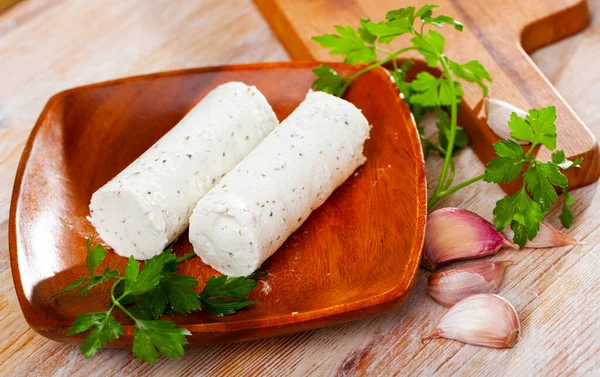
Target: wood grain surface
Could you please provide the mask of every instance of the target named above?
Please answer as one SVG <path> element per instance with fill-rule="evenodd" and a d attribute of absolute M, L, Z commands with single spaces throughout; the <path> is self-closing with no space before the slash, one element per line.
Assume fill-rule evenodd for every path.
<path fill-rule="evenodd" d="M 0 0 L 0 13 L 5 10 L 9 8 L 17 3 L 22 0 Z"/>
<path fill-rule="evenodd" d="M 440 10 L 435 10 L 435 14 L 446 14 L 462 21 L 466 25 L 462 33 L 448 27 L 442 31 L 446 41 L 444 54 L 460 62 L 465 62 L 476 59 L 484 65 L 494 80 L 489 92 L 489 97 L 506 101 L 522 109 L 540 108 L 551 104 L 557 107 L 558 118 L 556 123 L 557 135 L 557 148 L 563 150 L 571 161 L 582 156 L 585 160 L 583 169 L 575 171 L 565 171 L 569 181 L 569 189 L 577 188 L 595 181 L 600 177 L 600 150 L 594 137 L 573 111 L 553 88 L 526 53 L 582 30 L 589 22 L 589 12 L 586 0 L 491 1 L 487 0 L 439 0 Z M 368 18 L 374 21 L 385 19 L 386 12 L 402 5 L 412 4 L 417 7 L 430 3 L 430 0 L 416 0 L 400 2 L 396 0 L 349 0 L 341 2 L 336 0 L 319 0 L 307 2 L 292 0 L 254 0 L 292 58 L 325 61 L 333 59 L 343 61 L 341 56 L 331 56 L 328 49 L 322 47 L 311 38 L 315 35 L 334 33 L 334 25 L 358 25 L 360 18 Z M 501 139 L 487 126 L 480 87 L 475 84 L 465 83 L 458 121 L 470 138 L 472 147 L 483 162 L 488 163 L 495 155 L 493 144 Z M 410 43 L 408 36 L 401 36 L 385 47 L 392 51 L 400 49 Z M 551 155 L 549 149 L 541 148 L 536 152 L 539 159 L 549 160 Z M 519 181 L 502 187 L 509 193 L 515 193 L 521 186 Z M 412 58 L 425 63 L 421 55 L 414 50 L 399 57 Z M 427 65 L 415 65 L 408 73 L 410 77 Z M 440 69 L 428 70 L 435 74 L 442 74 Z"/>
<path fill-rule="evenodd" d="M 53 95 L 45 107 L 26 145 L 17 172 L 9 222 L 9 250 L 16 291 L 27 322 L 39 333 L 51 339 L 72 344 L 82 343 L 86 335 L 66 336 L 75 318 L 85 313 L 105 311 L 110 302 L 110 284 L 105 284 L 82 297 L 72 293 L 52 299 L 47 298 L 86 274 L 86 242 L 97 234 L 86 217 L 90 215 L 89 204 L 91 195 L 152 146 L 202 98 L 217 86 L 234 80 L 255 86 L 266 98 L 279 119 L 285 119 L 304 99 L 314 79 L 312 71 L 320 63 L 309 61 L 247 64 L 173 71 L 133 77 L 80 87 Z M 375 314 L 398 306 L 409 296 L 418 272 L 423 245 L 427 208 L 424 161 L 418 133 L 408 106 L 400 97 L 388 71 L 380 67 L 359 77 L 343 97 L 360 109 L 372 128 L 363 149 L 367 162 L 345 181 L 260 268 L 267 274 L 248 298 L 260 303 L 231 316 L 217 317 L 201 311 L 175 316 L 172 320 L 192 333 L 186 340 L 190 346 L 226 343 L 270 337 L 341 323 Z M 217 272 L 199 258 L 192 258 L 179 266 L 181 273 L 196 277 L 201 288 Z M 118 313 L 125 332 L 112 346 L 131 348 L 134 337 L 134 325 Z M 124 272 L 127 259 L 110 251 L 97 271 L 109 267 Z M 180 257 L 194 250 L 185 232 L 174 245 L 174 253 Z M 360 68 L 335 62 L 334 68 L 349 76 Z"/>
<path fill-rule="evenodd" d="M 598 310 L 600 278 L 600 197 L 597 183 L 574 191 L 576 217 L 570 234 L 587 243 L 581 246 L 549 250 L 503 251 L 496 259 L 512 258 L 519 263 L 509 268 L 500 291 L 518 309 L 523 329 L 522 340 L 511 350 L 490 350 L 437 339 L 424 346 L 419 337 L 430 330 L 447 310 L 428 297 L 425 288 L 428 272 L 421 271 L 412 294 L 399 308 L 378 316 L 314 331 L 244 343 L 189 349 L 181 360 L 161 359 L 155 367 L 139 362 L 126 350 L 104 350 L 91 360 L 84 360 L 77 347 L 52 342 L 38 335 L 28 327 L 19 308 L 12 282 L 7 251 L 7 224 L 9 200 L 17 163 L 25 140 L 47 99 L 60 90 L 88 83 L 136 74 L 209 65 L 285 60 L 289 58 L 251 1 L 143 1 L 27 0 L 0 15 L 0 321 L 0 375 L 23 376 L 217 375 L 230 376 L 265 375 L 323 376 L 386 375 L 450 375 L 531 376 L 598 375 L 600 371 L 600 314 Z M 600 66 L 600 24 L 596 16 L 591 26 L 576 36 L 534 53 L 533 58 L 575 111 L 596 135 L 600 136 L 600 114 L 597 109 L 600 98 Z M 446 199 L 439 204 L 465 207 L 490 219 L 494 201 L 504 195 L 499 186 L 479 183 Z M 458 181 L 481 173 L 484 167 L 470 148 L 458 156 Z M 430 181 L 438 175 L 441 161 L 433 157 L 427 162 Z M 593 11 L 600 11 L 600 0 L 593 0 Z"/>

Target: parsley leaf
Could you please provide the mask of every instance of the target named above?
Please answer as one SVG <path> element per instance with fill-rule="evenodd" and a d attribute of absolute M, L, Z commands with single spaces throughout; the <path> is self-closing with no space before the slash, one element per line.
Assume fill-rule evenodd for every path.
<path fill-rule="evenodd" d="M 477 83 L 480 87 L 483 93 L 484 98 L 488 93 L 488 88 L 484 81 L 493 82 L 490 75 L 480 62 L 476 60 L 472 60 L 464 64 L 460 64 L 453 61 L 450 61 L 449 67 L 456 76 L 463 79 L 468 82 Z"/>
<path fill-rule="evenodd" d="M 214 277 L 213 275 L 206 284 L 200 296 L 204 309 L 213 315 L 220 316 L 232 314 L 238 310 L 252 304 L 257 302 L 246 299 L 246 295 L 252 292 L 257 283 L 249 277 L 240 277 L 232 278 L 225 276 Z"/>
<path fill-rule="evenodd" d="M 198 293 L 193 290 L 192 288 L 197 286 L 198 284 L 195 278 L 191 276 L 170 273 L 165 275 L 161 283 L 169 303 L 176 313 L 186 314 L 195 310 L 200 310 L 201 306 Z"/>
<path fill-rule="evenodd" d="M 151 320 L 158 319 L 164 314 L 167 300 L 166 295 L 162 306 L 158 305 L 154 307 L 151 301 L 151 297 L 156 294 L 159 290 L 160 286 L 140 297 L 136 295 L 135 299 L 127 303 L 135 303 L 135 305 L 127 308 L 129 312 L 131 318 L 135 318 L 139 320 Z M 125 306 L 124 299 L 119 301 Z"/>
<path fill-rule="evenodd" d="M 534 137 L 533 135 L 533 131 L 531 127 L 526 120 L 518 116 L 514 111 L 510 116 L 510 119 L 508 125 L 511 131 L 510 135 L 513 139 L 517 140 L 526 141 L 532 141 Z"/>
<path fill-rule="evenodd" d="M 86 244 L 87 249 L 86 264 L 88 270 L 90 275 L 93 275 L 95 268 L 99 266 L 104 259 L 107 253 L 106 249 L 99 244 L 96 244 L 92 249 L 92 246 L 94 239 L 93 237 L 87 239 Z"/>
<path fill-rule="evenodd" d="M 442 77 L 438 78 L 425 71 L 417 74 L 416 79 L 411 82 L 410 86 L 413 93 L 409 98 L 410 104 L 417 104 L 426 107 L 433 107 L 451 104 L 453 100 L 450 87 L 451 83 Z M 457 97 L 461 97 L 463 94 L 462 86 L 458 83 L 454 83 Z M 459 101 L 459 98 L 453 99 Z"/>
<path fill-rule="evenodd" d="M 127 285 L 125 289 L 125 294 L 130 295 L 140 295 L 149 291 L 158 285 L 163 275 L 162 272 L 165 265 L 176 261 L 176 256 L 171 252 L 164 252 L 153 257 L 145 263 L 144 267 L 136 278 Z"/>
<path fill-rule="evenodd" d="M 61 291 L 50 296 L 49 299 L 52 299 L 58 296 L 72 291 L 79 288 L 77 295 L 86 295 L 89 291 L 92 288 L 103 283 L 108 280 L 118 278 L 119 271 L 115 270 L 111 270 L 107 267 L 102 275 L 94 275 L 87 277 L 82 278 L 77 280 L 70 283 Z M 82 286 L 80 286 L 84 283 L 87 283 Z"/>
<path fill-rule="evenodd" d="M 412 24 L 406 19 L 400 18 L 389 21 L 385 21 L 377 23 L 366 21 L 362 26 L 367 29 L 370 34 L 374 36 L 379 37 L 379 42 L 384 43 L 389 43 L 397 37 L 411 32 L 412 28 Z"/>
<path fill-rule="evenodd" d="M 396 10 L 388 11 L 386 14 L 385 18 L 390 21 L 397 19 L 407 19 L 411 21 L 411 26 L 415 16 L 414 17 L 415 11 L 415 7 L 413 6 L 410 6 L 402 8 Z"/>
<path fill-rule="evenodd" d="M 341 26 L 334 26 L 339 35 L 331 34 L 327 34 L 311 38 L 325 48 L 331 48 L 330 53 L 333 55 L 345 55 L 344 63 L 353 64 L 361 62 L 369 63 L 377 60 L 377 55 L 374 46 L 364 41 L 354 28 L 350 26 L 343 27 Z"/>
<path fill-rule="evenodd" d="M 211 314 L 220 317 L 226 315 L 230 315 L 235 313 L 239 310 L 249 305 L 256 304 L 257 302 L 249 300 L 230 301 L 220 300 L 208 298 L 203 298 L 202 301 L 205 310 Z"/>
<path fill-rule="evenodd" d="M 439 140 L 439 144 L 443 149 L 447 150 L 448 146 L 448 138 L 450 137 L 451 129 L 451 122 L 450 118 L 446 112 L 438 108 L 437 112 L 438 116 L 438 122 L 436 122 L 436 126 L 439 131 L 438 138 Z M 455 136 L 455 141 L 453 150 L 453 154 L 457 153 L 468 144 L 469 140 L 467 134 L 461 129 L 463 128 L 457 126 L 457 130 Z"/>
<path fill-rule="evenodd" d="M 234 278 L 223 275 L 221 276 L 211 276 L 205 286 L 201 294 L 203 297 L 210 297 L 231 298 L 236 299 L 245 298 L 245 295 L 251 293 L 257 284 L 257 282 L 247 277 L 234 277 Z"/>
<path fill-rule="evenodd" d="M 560 171 L 558 165 L 551 163 L 543 163 L 536 161 L 534 166 L 529 168 L 525 173 L 523 177 L 523 181 L 529 191 L 544 212 L 549 212 L 554 204 L 556 203 L 558 196 L 553 185 L 566 188 L 567 184 L 567 179 Z"/>
<path fill-rule="evenodd" d="M 423 23 L 427 24 L 431 24 L 442 28 L 443 24 L 447 24 L 451 25 L 458 31 L 463 31 L 463 24 L 460 22 L 451 17 L 443 15 L 438 15 L 440 16 L 432 17 L 428 17 L 422 18 Z"/>
<path fill-rule="evenodd" d="M 181 328 L 171 321 L 164 321 L 160 320 L 154 321 L 138 320 L 135 325 L 133 346 L 132 349 L 137 358 L 153 364 L 157 361 L 158 355 L 157 350 L 167 357 L 177 359 L 184 354 L 183 345 L 187 344 L 185 337 L 191 334 L 187 329 Z"/>
<path fill-rule="evenodd" d="M 108 280 L 118 278 L 119 271 L 115 270 L 110 270 L 108 266 L 102 275 L 95 275 L 90 277 L 87 283 L 81 287 L 77 293 L 77 295 L 86 295 L 89 291 L 92 288 L 103 283 Z"/>
<path fill-rule="evenodd" d="M 75 320 L 67 335 L 72 335 L 92 329 L 81 345 L 81 352 L 86 358 L 90 358 L 95 354 L 107 343 L 118 338 L 124 334 L 124 330 L 120 324 L 116 321 L 110 312 L 99 312 L 82 314 Z"/>
<path fill-rule="evenodd" d="M 509 139 L 498 142 L 493 145 L 496 152 L 497 157 L 495 157 L 489 162 L 485 171 L 485 175 L 484 179 L 486 182 L 503 183 L 508 183 L 517 179 L 521 172 L 527 159 L 522 147 L 514 141 Z"/>
<path fill-rule="evenodd" d="M 556 127 L 554 123 L 556 119 L 556 109 L 553 105 L 539 110 L 534 109 L 530 109 L 525 119 L 520 118 L 516 113 L 512 113 L 509 122 L 509 127 L 511 130 L 511 136 L 517 140 L 529 141 L 535 145 L 542 144 L 550 150 L 556 149 Z"/>
<path fill-rule="evenodd" d="M 423 19 L 431 17 L 432 13 L 432 10 L 439 7 L 439 5 L 431 4 L 425 4 L 427 5 L 423 5 L 414 15 L 413 18 L 417 18 L 420 17 Z"/>
<path fill-rule="evenodd" d="M 514 242 L 523 247 L 528 240 L 532 240 L 536 235 L 539 230 L 540 224 L 544 220 L 544 215 L 539 205 L 529 197 L 524 187 L 516 193 L 498 201 L 493 212 L 495 216 L 494 221 L 497 230 L 500 231 L 509 225 L 514 232 Z"/>
<path fill-rule="evenodd" d="M 124 283 L 124 291 L 128 291 L 138 278 L 140 265 L 131 255 L 125 268 Z"/>
<path fill-rule="evenodd" d="M 567 228 L 571 227 L 574 215 L 573 210 L 568 206 L 576 203 L 575 199 L 567 192 L 565 190 L 564 195 L 564 200 L 561 214 L 559 217 L 563 226 Z"/>
<path fill-rule="evenodd" d="M 370 22 L 369 19 L 365 18 L 361 18 L 360 22 L 361 26 L 358 29 L 358 33 L 361 39 L 367 43 L 372 44 L 377 40 L 377 36 L 372 34 L 368 29 L 367 26 Z"/>
<path fill-rule="evenodd" d="M 445 40 L 443 36 L 437 32 L 433 30 L 428 31 L 429 36 L 423 35 L 420 34 L 411 39 L 411 41 L 416 50 L 424 57 L 427 63 L 431 67 L 436 67 L 444 50 L 445 44 Z"/>
<path fill-rule="evenodd" d="M 552 151 L 556 148 L 556 127 L 554 123 L 557 117 L 556 114 L 556 109 L 554 106 L 550 106 L 537 110 L 533 109 L 528 112 L 526 119 L 535 133 L 532 142 L 538 144 L 542 144 Z"/>
<path fill-rule="evenodd" d="M 565 170 L 574 167 L 580 167 L 580 166 L 584 159 L 583 157 L 579 158 L 574 161 L 570 161 L 565 158 L 565 152 L 561 150 L 557 150 L 553 152 L 552 157 L 552 162 L 558 165 L 560 168 Z"/>
<path fill-rule="evenodd" d="M 321 65 L 313 69 L 313 73 L 318 77 L 312 84 L 311 88 L 317 90 L 340 97 L 342 96 L 345 88 L 345 79 L 337 74 L 330 66 Z"/>
<path fill-rule="evenodd" d="M 72 282 L 67 285 L 64 289 L 59 292 L 49 296 L 49 300 L 60 295 L 67 293 L 76 289 L 83 283 L 88 281 L 91 277 L 85 277 L 80 279 L 79 279 Z"/>
<path fill-rule="evenodd" d="M 404 97 L 405 101 L 409 103 L 409 99 L 411 95 L 411 87 L 410 83 L 406 79 L 406 73 L 415 63 L 411 60 L 407 60 L 402 63 L 399 69 L 392 70 L 390 73 L 393 78 L 397 88 Z"/>

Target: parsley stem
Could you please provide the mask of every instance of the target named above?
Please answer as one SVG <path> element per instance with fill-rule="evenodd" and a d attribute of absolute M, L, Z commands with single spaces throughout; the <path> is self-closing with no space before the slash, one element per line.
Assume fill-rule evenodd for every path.
<path fill-rule="evenodd" d="M 533 143 L 530 147 L 525 155 L 527 156 L 525 157 L 529 157 L 530 155 L 539 144 L 535 143 Z"/>
<path fill-rule="evenodd" d="M 423 135 L 419 135 L 421 140 L 423 144 L 430 147 L 439 152 L 441 156 L 445 157 L 446 155 L 446 150 L 444 149 L 439 145 L 433 142 L 427 138 Z M 451 160 L 450 165 L 450 173 L 447 184 L 443 185 L 444 190 L 448 188 L 452 181 L 454 177 L 455 173 L 455 166 L 453 160 Z"/>
<path fill-rule="evenodd" d="M 439 194 L 446 182 L 446 175 L 452 159 L 457 129 L 457 111 L 458 111 L 456 98 L 455 83 L 452 78 L 446 59 L 443 55 L 440 55 L 440 61 L 444 71 L 444 74 L 449 81 L 450 95 L 452 99 L 451 108 L 451 116 L 450 133 L 448 136 L 448 144 L 443 166 L 435 193 Z M 450 179 L 448 185 L 452 182 Z"/>
<path fill-rule="evenodd" d="M 375 45 L 375 48 L 380 51 L 388 54 L 392 54 L 393 52 L 389 50 L 382 48 L 379 46 Z"/>
<path fill-rule="evenodd" d="M 449 174 L 445 184 L 443 186 L 443 191 L 447 190 L 451 185 L 453 181 L 455 174 L 455 169 L 453 160 L 451 160 L 450 163 Z"/>
<path fill-rule="evenodd" d="M 484 179 L 485 173 L 451 187 L 444 190 L 436 193 L 430 198 L 428 202 L 428 206 L 429 210 L 440 200 L 445 197 L 452 194 L 457 191 L 471 184 L 479 181 Z"/>
<path fill-rule="evenodd" d="M 346 80 L 341 90 L 340 98 L 344 94 L 348 87 L 352 82 L 353 80 L 367 72 L 373 69 L 383 65 L 388 62 L 394 59 L 399 55 L 405 52 L 417 49 L 414 47 L 408 47 L 403 49 L 396 51 L 392 53 L 387 57 L 372 64 L 358 71 L 346 79 Z"/>
<path fill-rule="evenodd" d="M 179 264 L 187 260 L 192 258 L 192 257 L 196 256 L 195 252 L 192 251 L 192 252 L 186 254 L 178 258 L 177 258 L 176 262 Z"/>
<path fill-rule="evenodd" d="M 114 293 L 116 286 L 119 282 L 118 280 L 116 283 L 111 286 L 110 294 L 112 303 L 114 303 L 112 305 L 117 307 L 122 311 L 129 317 L 137 324 L 138 320 L 138 319 L 131 314 L 119 301 L 123 299 L 127 294 L 125 291 L 118 299 L 115 298 Z"/>
<path fill-rule="evenodd" d="M 441 195 L 446 196 L 451 194 L 471 184 L 479 181 L 484 179 L 485 175 L 486 174 L 482 174 L 478 176 L 477 176 L 466 181 L 460 183 L 445 190 L 440 193 Z"/>

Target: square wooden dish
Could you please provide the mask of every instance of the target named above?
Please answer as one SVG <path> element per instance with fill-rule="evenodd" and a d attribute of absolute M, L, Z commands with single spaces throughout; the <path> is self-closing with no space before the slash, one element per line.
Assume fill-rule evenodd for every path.
<path fill-rule="evenodd" d="M 57 94 L 49 100 L 30 136 L 18 168 L 10 215 L 9 241 L 11 264 L 15 287 L 26 320 L 35 331 L 51 339 L 68 343 L 81 343 L 85 335 L 67 337 L 66 333 L 76 317 L 82 313 L 107 310 L 109 301 L 108 285 L 93 289 L 86 297 L 69 294 L 50 300 L 48 296 L 61 290 L 67 283 L 86 275 L 85 256 L 86 236 L 97 234 L 86 219 L 91 194 L 118 173 L 176 124 L 196 102 L 217 85 L 230 81 L 240 81 L 257 87 L 269 100 L 281 121 L 304 99 L 314 77 L 311 71 L 319 62 L 292 62 L 206 68 L 154 74 L 80 87 Z M 420 259 L 426 218 L 426 193 L 424 165 L 418 135 L 411 115 L 385 70 L 377 69 L 362 76 L 350 88 L 345 97 L 363 111 L 372 126 L 371 135 L 365 146 L 366 164 L 350 177 L 262 267 L 269 275 L 262 279 L 251 297 L 260 303 L 229 317 L 215 317 L 202 312 L 173 318 L 193 334 L 187 339 L 191 345 L 248 340 L 310 329 L 367 316 L 398 305 L 408 296 L 414 282 Z M 216 272 L 196 258 L 181 264 L 181 273 L 196 276 L 201 287 Z M 127 318 L 119 317 L 127 332 L 110 346 L 131 346 L 133 329 Z M 110 251 L 99 270 L 109 265 L 122 271 L 127 260 Z M 193 250 L 184 233 L 174 250 L 180 255 Z M 336 63 L 334 68 L 346 76 L 356 68 Z"/>

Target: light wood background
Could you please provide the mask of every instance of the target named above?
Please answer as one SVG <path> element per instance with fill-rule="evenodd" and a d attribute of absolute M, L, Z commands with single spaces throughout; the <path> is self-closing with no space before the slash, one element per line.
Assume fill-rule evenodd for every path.
<path fill-rule="evenodd" d="M 519 263 L 509 268 L 500 292 L 512 302 L 519 312 L 523 329 L 522 340 L 511 350 L 491 350 L 438 339 L 424 346 L 419 337 L 432 329 L 446 310 L 432 301 L 425 293 L 426 272 L 422 271 L 411 296 L 400 308 L 381 315 L 342 325 L 283 337 L 238 344 L 190 349 L 180 361 L 163 359 L 155 366 L 137 362 L 128 350 L 104 350 L 87 362 L 76 347 L 52 342 L 32 332 L 22 317 L 13 287 L 7 248 L 8 210 L 15 170 L 25 139 L 48 98 L 57 91 L 80 85 L 114 78 L 166 70 L 212 65 L 284 60 L 289 58 L 250 0 L 151 0 L 103 0 L 29 0 L 20 3 L 0 15 L 0 375 L 20 376 L 75 375 L 95 376 L 138 375 L 319 375 L 486 375 L 529 376 L 600 375 L 600 369 L 600 197 L 597 183 L 572 193 L 579 203 L 575 206 L 576 218 L 570 233 L 587 245 L 551 250 L 504 251 L 496 259 L 511 258 Z M 596 16 L 591 27 L 576 36 L 535 53 L 533 58 L 596 136 L 600 136 L 600 22 Z M 465 207 L 491 219 L 493 204 L 503 193 L 498 186 L 479 183 L 454 195 L 439 205 Z M 458 158 L 458 180 L 481 173 L 484 167 L 468 148 Z M 430 180 L 437 176 L 440 160 L 432 157 L 427 164 Z M 592 0 L 593 9 L 600 13 L 600 0 Z"/>

